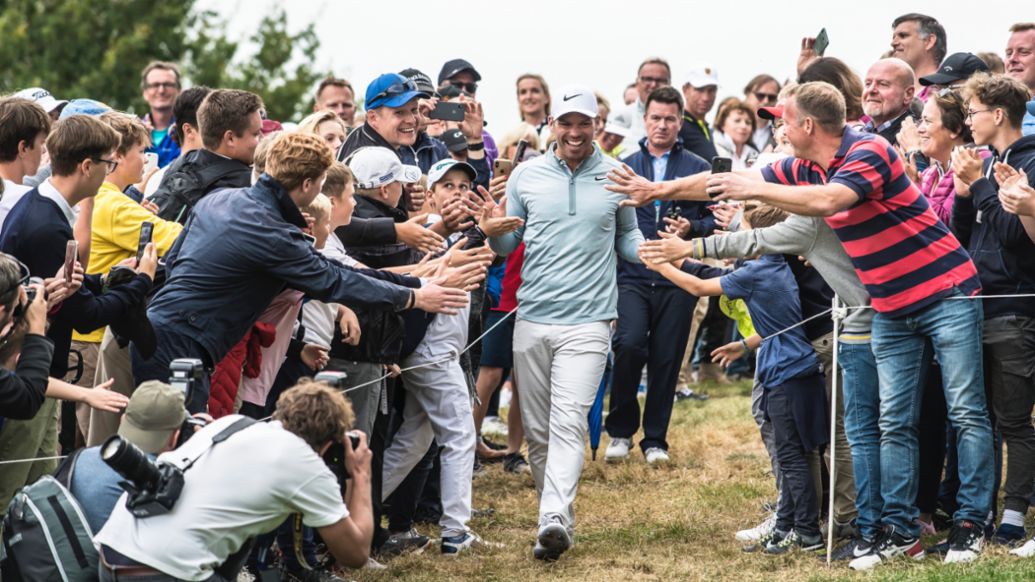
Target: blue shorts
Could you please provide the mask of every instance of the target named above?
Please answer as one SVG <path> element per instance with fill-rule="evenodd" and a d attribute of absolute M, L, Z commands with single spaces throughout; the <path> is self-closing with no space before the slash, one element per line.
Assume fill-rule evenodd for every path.
<path fill-rule="evenodd" d="M 483 327 L 486 331 L 498 323 L 500 324 L 490 331 L 483 339 L 480 361 L 480 366 L 501 368 L 508 370 L 512 368 L 513 362 L 513 343 L 514 325 L 516 314 L 510 315 L 504 311 L 489 311 L 484 320 Z M 507 319 L 500 323 L 503 318 Z"/>

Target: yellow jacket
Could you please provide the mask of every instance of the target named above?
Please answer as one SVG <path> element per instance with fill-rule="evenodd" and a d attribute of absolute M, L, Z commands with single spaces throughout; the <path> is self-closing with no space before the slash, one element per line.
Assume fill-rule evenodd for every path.
<path fill-rule="evenodd" d="M 179 223 L 162 220 L 119 190 L 113 183 L 104 182 L 94 200 L 91 229 L 91 242 L 89 263 L 86 274 L 104 274 L 120 262 L 135 255 L 139 239 L 142 222 L 154 222 L 153 241 L 159 256 L 164 255 L 172 246 L 183 228 Z M 73 340 L 99 343 L 103 340 L 104 327 L 87 334 L 73 333 Z"/>

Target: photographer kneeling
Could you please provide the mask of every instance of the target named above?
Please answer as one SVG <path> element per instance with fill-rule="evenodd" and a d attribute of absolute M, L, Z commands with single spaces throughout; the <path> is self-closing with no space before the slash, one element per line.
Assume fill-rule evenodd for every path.
<path fill-rule="evenodd" d="M 159 461 L 190 466 L 184 471 L 182 492 L 169 513 L 136 518 L 120 499 L 103 529 L 95 538 L 101 546 L 101 582 L 128 577 L 158 581 L 170 580 L 211 581 L 232 580 L 247 551 L 248 539 L 275 530 L 291 513 L 302 513 L 304 525 L 316 528 L 333 556 L 344 565 L 357 568 L 367 562 L 373 529 L 370 492 L 370 452 L 361 433 L 355 450 L 347 434 L 353 414 L 343 394 L 321 383 L 305 381 L 281 394 L 273 422 L 250 425 L 214 444 L 212 439 L 243 418 L 237 414 L 224 417 L 200 430 L 182 447 L 159 457 Z M 343 443 L 346 451 L 344 465 L 351 478 L 343 503 L 338 482 L 320 456 L 335 443 Z"/>

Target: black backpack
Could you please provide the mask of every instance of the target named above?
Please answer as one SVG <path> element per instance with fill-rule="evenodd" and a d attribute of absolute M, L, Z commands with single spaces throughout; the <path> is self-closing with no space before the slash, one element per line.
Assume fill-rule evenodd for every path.
<path fill-rule="evenodd" d="M 0 550 L 0 570 L 5 581 L 28 582 L 90 582 L 98 579 L 98 553 L 92 541 L 92 533 L 79 505 L 65 486 L 52 476 L 44 476 L 34 483 L 23 488 L 10 502 L 3 523 L 2 546 Z"/>
<path fill-rule="evenodd" d="M 149 200 L 159 207 L 158 218 L 185 224 L 195 204 L 203 197 L 212 190 L 214 185 L 226 176 L 246 171 L 247 167 L 238 161 L 217 155 L 202 155 L 203 150 L 197 150 L 188 153 L 182 160 L 178 160 L 166 173 L 157 191 Z M 243 188 L 249 183 L 237 184 Z"/>

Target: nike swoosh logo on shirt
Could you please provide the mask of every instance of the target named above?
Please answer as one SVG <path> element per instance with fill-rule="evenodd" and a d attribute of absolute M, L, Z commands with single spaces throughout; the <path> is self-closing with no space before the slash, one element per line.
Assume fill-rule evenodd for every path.
<path fill-rule="evenodd" d="M 582 94 L 576 94 L 572 95 L 569 95 L 571 96 L 566 95 L 563 97 L 563 101 L 568 101 L 572 99 L 580 96 Z"/>
<path fill-rule="evenodd" d="M 598 176 L 593 178 L 596 181 L 603 181 L 607 179 L 607 177 L 605 176 Z"/>

